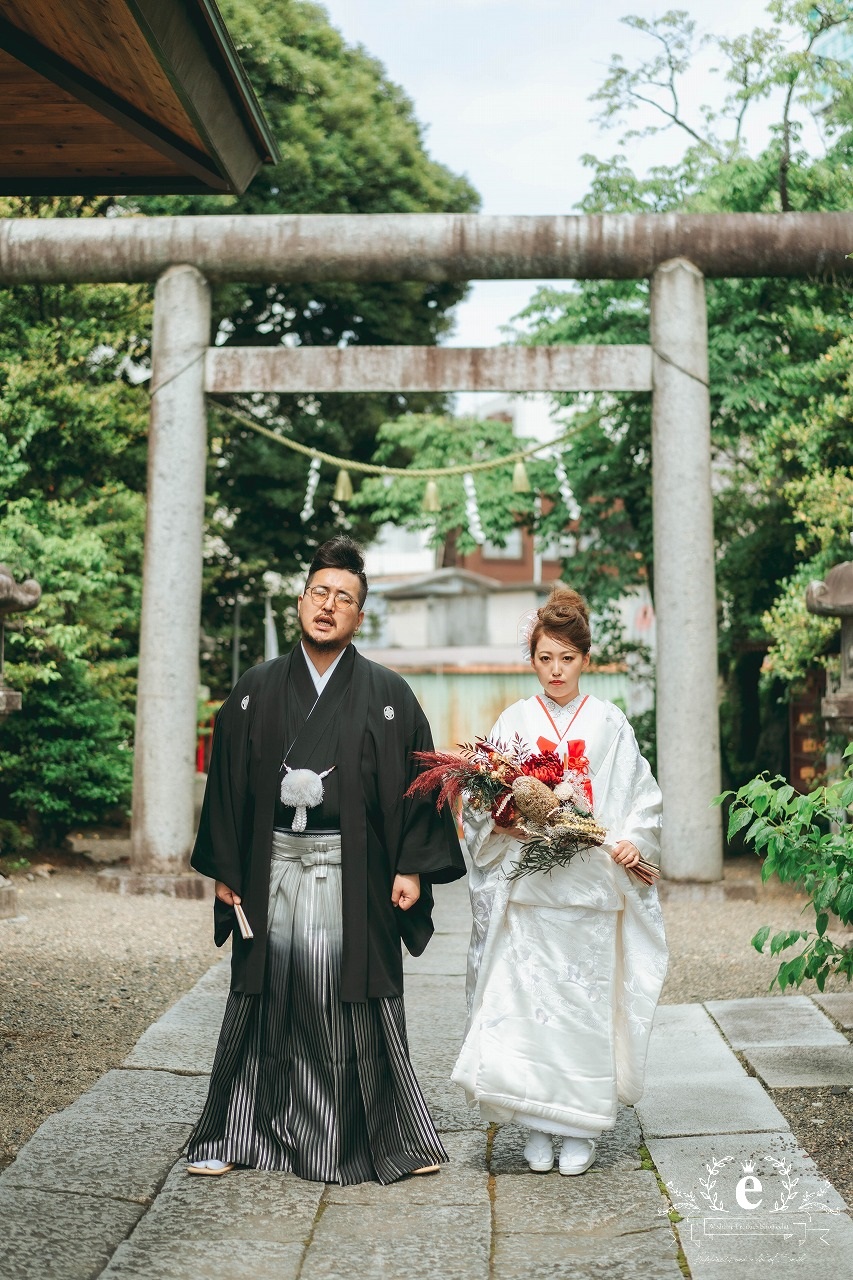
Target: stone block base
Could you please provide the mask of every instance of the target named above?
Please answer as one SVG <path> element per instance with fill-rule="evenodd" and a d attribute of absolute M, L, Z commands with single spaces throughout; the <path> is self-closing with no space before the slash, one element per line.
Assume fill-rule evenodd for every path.
<path fill-rule="evenodd" d="M 131 854 L 131 842 L 129 837 L 101 837 L 96 834 L 85 834 L 71 835 L 66 838 L 66 844 L 73 853 L 84 856 L 92 862 L 104 864 L 112 864 L 128 860 Z"/>
<path fill-rule="evenodd" d="M 166 896 L 188 899 L 204 899 L 214 897 L 214 881 L 195 872 L 181 873 L 143 873 L 132 870 L 118 870 L 110 868 L 99 872 L 96 878 L 97 885 L 102 891 L 130 895 L 141 895 L 162 894 Z"/>
<path fill-rule="evenodd" d="M 20 711 L 22 707 L 22 694 L 4 685 L 0 684 L 0 721 L 10 714 Z"/>
<path fill-rule="evenodd" d="M 17 916 L 17 889 L 11 882 L 0 883 L 0 919 L 13 918 Z"/>

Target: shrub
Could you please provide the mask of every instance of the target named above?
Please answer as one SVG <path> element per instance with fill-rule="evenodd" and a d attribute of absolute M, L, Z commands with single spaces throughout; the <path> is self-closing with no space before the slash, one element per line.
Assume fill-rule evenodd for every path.
<path fill-rule="evenodd" d="M 733 796 L 728 825 L 729 840 L 740 831 L 744 841 L 764 857 L 761 876 L 764 881 L 775 875 L 780 882 L 796 884 L 807 896 L 815 917 L 815 929 L 772 932 L 771 926 L 764 925 L 751 940 L 757 951 L 778 955 L 802 942 L 806 944 L 794 958 L 782 961 L 773 981 L 783 990 L 813 978 L 822 992 L 830 974 L 843 974 L 849 983 L 853 977 L 853 942 L 836 942 L 827 934 L 832 916 L 844 927 L 853 924 L 853 826 L 846 820 L 853 803 L 853 762 L 842 779 L 802 796 L 783 778 L 761 774 L 734 792 L 724 792 L 715 803 Z M 853 761 L 853 743 L 844 752 L 844 758 Z"/>

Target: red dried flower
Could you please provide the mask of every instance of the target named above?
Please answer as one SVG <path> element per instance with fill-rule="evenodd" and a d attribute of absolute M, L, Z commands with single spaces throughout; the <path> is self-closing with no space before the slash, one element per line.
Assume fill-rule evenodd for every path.
<path fill-rule="evenodd" d="M 515 803 L 511 792 L 507 792 L 495 801 L 491 811 L 493 819 L 499 827 L 508 828 L 514 826 L 519 816 L 519 811 Z"/>
<path fill-rule="evenodd" d="M 563 765 L 556 753 L 550 751 L 529 757 L 522 765 L 523 774 L 534 777 L 545 784 L 552 787 L 558 785 L 563 779 Z"/>

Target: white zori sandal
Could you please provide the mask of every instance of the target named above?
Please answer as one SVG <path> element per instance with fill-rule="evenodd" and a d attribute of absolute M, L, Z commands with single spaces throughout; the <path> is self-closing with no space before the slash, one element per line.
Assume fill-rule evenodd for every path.
<path fill-rule="evenodd" d="M 234 1164 L 215 1159 L 209 1159 L 188 1163 L 186 1167 L 188 1174 L 211 1176 L 219 1176 L 229 1172 L 234 1168 Z"/>
<path fill-rule="evenodd" d="M 539 1173 L 548 1173 L 553 1167 L 555 1159 L 552 1139 L 550 1135 L 536 1130 L 531 1130 L 524 1148 L 523 1153 L 531 1171 Z"/>
<path fill-rule="evenodd" d="M 595 1144 L 592 1140 L 572 1137 L 564 1137 L 559 1158 L 559 1173 L 565 1176 L 573 1176 L 582 1174 L 590 1168 L 595 1159 Z"/>

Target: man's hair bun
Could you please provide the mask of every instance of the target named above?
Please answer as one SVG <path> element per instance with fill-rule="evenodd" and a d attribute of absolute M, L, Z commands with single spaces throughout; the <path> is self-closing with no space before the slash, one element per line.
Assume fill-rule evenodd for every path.
<path fill-rule="evenodd" d="M 364 569 L 364 554 L 359 544 L 347 535 L 337 535 L 320 546 L 316 551 L 309 567 L 306 583 L 306 587 L 317 572 L 323 569 L 341 569 L 356 575 L 361 583 L 359 606 L 363 605 L 368 589 L 368 584 Z"/>

